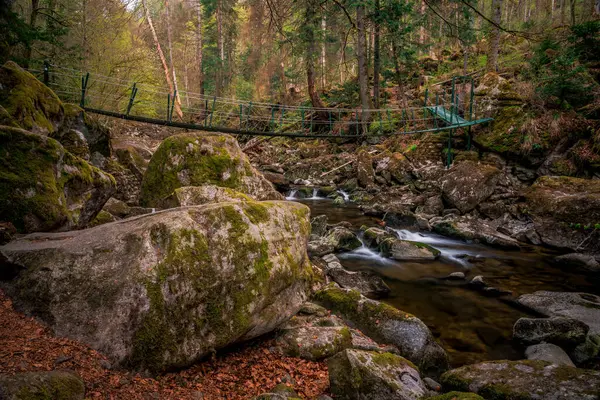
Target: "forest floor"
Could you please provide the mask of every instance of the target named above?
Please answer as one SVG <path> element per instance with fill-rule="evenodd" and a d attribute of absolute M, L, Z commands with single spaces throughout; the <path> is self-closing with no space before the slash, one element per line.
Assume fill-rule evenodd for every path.
<path fill-rule="evenodd" d="M 200 363 L 188 369 L 153 378 L 121 370 L 110 369 L 110 363 L 102 354 L 77 341 L 55 337 L 49 329 L 35 319 L 16 312 L 11 301 L 0 289 L 0 373 L 9 373 L 57 370 L 71 370 L 76 372 L 86 383 L 86 399 L 191 399 L 198 400 L 227 399 L 231 400 L 248 399 L 270 390 L 283 380 L 292 385 L 301 397 L 310 399 L 326 392 L 329 385 L 327 366 L 322 362 L 312 362 L 296 358 L 284 357 L 274 350 L 274 340 L 258 340 L 217 356 L 214 360 Z"/>

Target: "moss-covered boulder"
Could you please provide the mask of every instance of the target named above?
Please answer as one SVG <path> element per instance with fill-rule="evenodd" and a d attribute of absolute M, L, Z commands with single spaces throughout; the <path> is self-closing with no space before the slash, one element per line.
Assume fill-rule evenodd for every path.
<path fill-rule="evenodd" d="M 195 186 L 214 185 L 233 189 L 239 192 L 249 195 L 258 200 L 279 200 L 283 198 L 263 176 L 252 166 L 235 139 L 227 135 L 210 135 L 198 133 L 186 133 L 173 136 L 165 139 L 152 157 L 143 178 L 140 203 L 147 207 L 159 207 L 161 201 L 172 194 L 175 189 L 186 186 Z"/>
<path fill-rule="evenodd" d="M 449 371 L 442 375 L 441 380 L 444 389 L 474 392 L 487 399 L 501 400 L 528 399 L 589 400 L 600 400 L 600 371 L 585 370 L 566 366 L 561 366 L 537 360 L 527 360 L 525 361 L 493 361 L 470 365 Z"/>
<path fill-rule="evenodd" d="M 268 393 L 264 393 L 258 396 L 253 398 L 253 400 L 300 400 L 302 399 L 296 392 L 293 387 L 282 383 L 277 385 Z"/>
<path fill-rule="evenodd" d="M 352 347 L 352 335 L 350 329 L 344 326 L 318 327 L 320 326 L 304 326 L 285 330 L 282 336 L 278 339 L 278 343 L 286 355 L 294 357 L 298 357 L 309 360 L 322 360 L 332 356 L 343 350 Z"/>
<path fill-rule="evenodd" d="M 396 260 L 407 261 L 432 260 L 438 258 L 441 253 L 440 251 L 427 244 L 419 242 L 409 241 L 392 238 L 387 238 L 381 242 L 379 248 L 383 255 Z"/>
<path fill-rule="evenodd" d="M 337 226 L 332 229 L 328 231 L 327 235 L 325 237 L 330 244 L 334 246 L 335 251 L 350 251 L 358 248 L 362 246 L 360 239 L 358 239 L 357 235 L 349 229 L 345 227 L 341 226 Z"/>
<path fill-rule="evenodd" d="M 33 75 L 19 67 L 16 63 L 9 61 L 0 68 L 0 104 L 16 124 L 21 128 L 45 135 L 55 132 L 63 121 L 64 109 L 60 100 L 53 91 L 36 79 Z"/>
<path fill-rule="evenodd" d="M 0 375 L 0 397 L 4 400 L 83 400 L 85 393 L 85 386 L 82 379 L 70 372 L 64 371 L 45 371 L 39 372 L 19 373 L 15 375 Z"/>
<path fill-rule="evenodd" d="M 457 208 L 462 213 L 466 213 L 476 208 L 482 202 L 492 195 L 499 180 L 501 171 L 493 166 L 468 160 L 455 164 L 442 179 L 441 184 L 443 196 L 444 200 L 453 208 Z"/>
<path fill-rule="evenodd" d="M 84 228 L 96 215 L 115 190 L 115 182 L 112 177 L 65 150 L 62 145 L 53 139 L 35 134 L 16 128 L 0 127 L 0 220 L 12 222 L 20 232 L 28 232 Z"/>
<path fill-rule="evenodd" d="M 421 371 L 426 375 L 435 377 L 448 368 L 448 358 L 446 353 L 433 337 L 430 331 L 422 321 L 414 316 L 404 312 L 384 303 L 366 298 L 356 291 L 337 288 L 329 286 L 315 294 L 315 300 L 328 308 L 365 334 L 380 343 L 395 345 L 402 356 L 418 365 Z"/>
<path fill-rule="evenodd" d="M 330 382 L 331 393 L 337 398 L 363 400 L 395 399 L 402 400 L 415 400 L 423 398 L 428 392 L 419 374 L 417 367 L 409 361 L 391 353 L 384 353 L 349 349 L 339 353 L 327 360 Z"/>
<path fill-rule="evenodd" d="M 112 154 L 110 133 L 109 129 L 96 120 L 85 113 L 83 109 L 78 106 L 71 104 L 64 104 L 64 117 L 61 124 L 55 132 L 50 133 L 50 137 L 57 140 L 71 153 L 89 161 L 92 154 L 98 153 L 105 157 L 110 157 Z"/>
<path fill-rule="evenodd" d="M 186 366 L 223 347 L 267 333 L 296 313 L 306 299 L 314 276 L 305 250 L 310 228 L 309 209 L 297 202 L 276 202 L 223 203 L 174 209 L 115 222 L 86 230 L 51 234 L 34 234 L 15 240 L 0 248 L 0 276 L 15 278 L 0 285 L 20 309 L 45 321 L 57 335 L 77 339 L 106 354 L 118 366 L 156 371 Z"/>
<path fill-rule="evenodd" d="M 231 189 L 212 185 L 207 185 L 203 186 L 188 186 L 175 189 L 173 193 L 159 203 L 161 208 L 173 208 L 177 207 L 199 205 L 222 202 L 241 201 L 249 201 L 254 200 L 249 196 Z"/>
<path fill-rule="evenodd" d="M 600 199 L 600 180 L 592 180 L 569 177 L 563 177 L 544 176 L 537 179 L 535 183 L 524 192 L 526 203 L 522 208 L 523 212 L 529 215 L 533 219 L 535 228 L 543 243 L 549 246 L 570 249 L 580 252 L 600 253 Z"/>

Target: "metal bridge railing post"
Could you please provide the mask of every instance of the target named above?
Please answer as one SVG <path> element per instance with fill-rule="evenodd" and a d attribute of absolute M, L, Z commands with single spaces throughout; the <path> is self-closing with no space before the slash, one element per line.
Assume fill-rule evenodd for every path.
<path fill-rule="evenodd" d="M 216 102 L 216 96 L 214 96 L 212 105 L 210 115 L 209 127 L 212 128 L 213 116 L 215 108 Z"/>
<path fill-rule="evenodd" d="M 329 132 L 331 133 L 333 128 L 332 119 L 332 114 L 331 110 L 328 111 L 329 123 Z"/>
<path fill-rule="evenodd" d="M 45 59 L 43 66 L 43 80 L 45 85 L 48 86 L 49 84 L 49 68 L 50 66 L 48 61 L 46 60 Z"/>
<path fill-rule="evenodd" d="M 85 97 L 90 74 L 89 75 L 89 71 L 84 78 L 82 75 L 82 87 L 81 92 L 80 107 L 83 108 L 85 107 Z"/>
<path fill-rule="evenodd" d="M 131 110 L 133 105 L 134 105 L 134 101 L 138 90 L 135 82 L 132 87 L 132 91 L 131 92 L 130 97 L 126 111 L 126 116 L 129 116 Z"/>

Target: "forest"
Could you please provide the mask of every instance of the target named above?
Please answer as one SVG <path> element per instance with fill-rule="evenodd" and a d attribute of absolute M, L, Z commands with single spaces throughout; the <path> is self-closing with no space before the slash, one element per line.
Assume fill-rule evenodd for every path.
<path fill-rule="evenodd" d="M 152 399 L 227 400 L 600 400 L 600 0 L 0 0 L 0 400 Z"/>

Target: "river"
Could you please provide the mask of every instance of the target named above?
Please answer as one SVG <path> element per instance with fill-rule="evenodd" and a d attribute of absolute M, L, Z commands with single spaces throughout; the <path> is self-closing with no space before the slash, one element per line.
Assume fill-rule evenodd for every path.
<path fill-rule="evenodd" d="M 522 349 L 512 342 L 512 328 L 517 319 L 529 315 L 514 305 L 511 300 L 519 295 L 540 290 L 559 291 L 576 291 L 600 294 L 600 277 L 582 272 L 564 271 L 550 263 L 554 253 L 540 247 L 525 247 L 518 251 L 506 251 L 478 244 L 451 239 L 428 232 L 418 232 L 396 229 L 399 236 L 404 239 L 427 243 L 441 251 L 441 257 L 435 261 L 419 262 L 400 262 L 384 258 L 365 247 L 346 253 L 336 254 L 346 269 L 355 271 L 366 270 L 373 271 L 381 276 L 391 289 L 391 295 L 382 300 L 397 308 L 416 315 L 428 326 L 449 354 L 451 365 L 455 367 L 487 360 L 524 358 Z M 343 205 L 334 205 L 331 200 L 321 199 L 294 200 L 310 206 L 312 216 L 326 214 L 330 224 L 346 221 L 351 222 L 357 231 L 361 225 L 377 226 L 377 219 L 363 215 L 356 205 L 348 202 Z M 475 275 L 482 275 L 488 285 L 512 292 L 512 296 L 488 297 L 482 292 L 469 288 L 465 283 Z M 467 278 L 466 282 L 440 279 L 455 271 L 465 272 Z"/>

